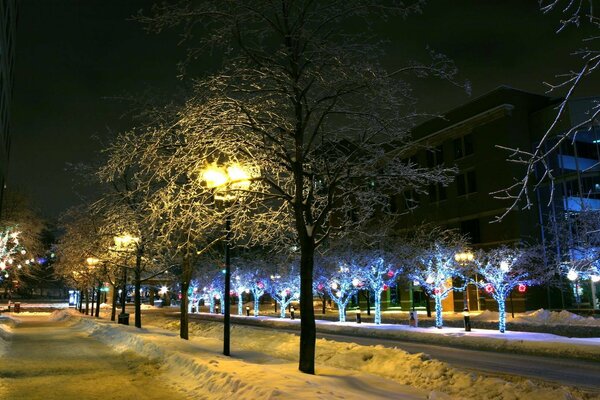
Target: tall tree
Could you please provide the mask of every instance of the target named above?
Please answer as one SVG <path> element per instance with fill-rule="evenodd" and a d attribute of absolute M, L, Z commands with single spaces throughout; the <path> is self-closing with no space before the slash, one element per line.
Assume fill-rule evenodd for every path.
<path fill-rule="evenodd" d="M 250 172 L 253 185 L 245 192 L 254 199 L 253 213 L 241 214 L 251 216 L 254 229 L 236 232 L 278 244 L 287 251 L 292 244 L 300 248 L 301 293 L 300 297 L 301 323 L 299 370 L 314 374 L 316 336 L 312 293 L 315 249 L 328 237 L 354 230 L 377 210 L 388 207 L 389 195 L 407 190 L 421 190 L 431 183 L 448 183 L 449 170 L 421 168 L 405 159 L 414 147 L 408 131 L 418 116 L 409 80 L 414 77 L 433 76 L 452 80 L 457 70 L 445 56 L 433 53 L 431 63 L 422 64 L 409 61 L 391 73 L 377 63 L 382 49 L 369 34 L 373 19 L 400 19 L 420 10 L 423 2 L 356 0 L 321 2 L 306 0 L 261 1 L 211 0 L 200 2 L 163 3 L 154 7 L 151 14 L 137 17 L 155 32 L 182 25 L 188 40 L 190 60 L 204 56 L 204 50 L 219 48 L 225 59 L 219 72 L 196 81 L 195 95 L 181 111 L 178 126 L 187 136 L 187 152 L 176 161 L 196 167 L 199 160 L 243 164 Z"/>

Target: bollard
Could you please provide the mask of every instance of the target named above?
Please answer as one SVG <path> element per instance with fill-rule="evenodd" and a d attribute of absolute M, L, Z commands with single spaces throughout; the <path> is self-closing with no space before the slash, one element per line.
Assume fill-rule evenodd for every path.
<path fill-rule="evenodd" d="M 418 316 L 417 312 L 413 310 L 409 312 L 409 326 L 414 327 L 418 327 Z"/>
<path fill-rule="evenodd" d="M 290 308 L 290 312 L 291 320 L 294 320 L 295 318 L 295 309 L 293 306 Z"/>
<path fill-rule="evenodd" d="M 250 307 L 248 306 L 246 306 L 246 315 L 249 316 L 250 316 Z"/>
<path fill-rule="evenodd" d="M 471 330 L 470 315 L 469 311 L 467 307 L 465 307 L 463 311 L 464 323 L 465 331 L 470 332 Z"/>
<path fill-rule="evenodd" d="M 356 312 L 356 323 L 359 324 L 362 322 L 361 313 L 360 309 L 359 308 Z"/>

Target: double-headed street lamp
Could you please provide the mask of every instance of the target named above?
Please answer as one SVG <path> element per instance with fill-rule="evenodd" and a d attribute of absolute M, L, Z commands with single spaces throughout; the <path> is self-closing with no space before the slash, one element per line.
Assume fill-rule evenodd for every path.
<path fill-rule="evenodd" d="M 469 251 L 460 252 L 455 254 L 454 258 L 456 262 L 460 264 L 463 268 L 465 267 L 474 260 L 474 254 Z M 469 307 L 468 300 L 468 283 L 465 287 L 464 297 L 463 299 L 464 303 L 464 307 L 467 311 Z M 476 301 L 479 302 L 479 300 Z M 479 304 L 478 307 L 479 310 Z"/>
<path fill-rule="evenodd" d="M 220 167 L 215 164 L 210 164 L 202 173 L 202 178 L 205 182 L 207 187 L 214 190 L 214 196 L 215 200 L 222 201 L 225 206 L 229 205 L 237 200 L 240 192 L 248 189 L 250 184 L 250 178 L 246 171 L 240 166 L 236 164 L 232 164 L 226 167 Z M 224 332 L 223 355 L 230 356 L 230 302 L 231 278 L 230 251 L 232 235 L 231 228 L 231 215 L 228 210 L 226 214 L 225 225 L 226 234 L 225 241 L 225 276 L 224 301 Z"/>
<path fill-rule="evenodd" d="M 129 316 L 126 312 L 126 305 L 127 283 L 127 267 L 125 264 L 123 267 L 123 284 L 121 296 L 121 313 L 119 314 L 118 321 L 119 324 L 129 325 Z M 131 245 L 135 243 L 139 242 L 139 238 L 132 236 L 128 234 L 123 235 L 114 237 L 115 249 L 118 252 L 128 252 Z"/>

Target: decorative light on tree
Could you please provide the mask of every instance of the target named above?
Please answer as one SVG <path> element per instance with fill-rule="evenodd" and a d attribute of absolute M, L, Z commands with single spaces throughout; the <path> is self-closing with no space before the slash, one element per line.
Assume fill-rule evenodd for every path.
<path fill-rule="evenodd" d="M 270 295 L 280 306 L 280 317 L 285 319 L 286 308 L 291 302 L 299 300 L 300 294 L 300 276 L 296 273 L 294 268 L 289 268 L 291 269 L 281 274 L 276 273 L 270 276 L 270 281 L 267 289 Z"/>
<path fill-rule="evenodd" d="M 391 257 L 378 251 L 369 251 L 363 253 L 352 261 L 366 287 L 374 294 L 375 304 L 374 303 L 375 313 L 374 320 L 375 324 L 381 324 L 381 298 L 383 293 L 388 287 L 395 286 L 397 275 L 401 270 L 388 261 Z M 352 285 L 359 288 L 363 285 L 360 279 L 355 277 L 352 282 Z"/>
<path fill-rule="evenodd" d="M 258 317 L 259 313 L 259 303 L 260 299 L 264 294 L 266 289 L 265 280 L 259 277 L 259 275 L 256 271 L 252 276 L 253 280 L 252 278 L 248 283 L 248 287 L 253 296 L 254 314 L 255 317 Z"/>
<path fill-rule="evenodd" d="M 232 290 L 238 298 L 237 307 L 238 305 L 238 315 L 243 315 L 243 294 L 245 293 L 249 294 L 250 290 L 248 286 L 248 280 L 247 273 L 245 273 L 239 269 L 234 272 L 231 284 Z"/>
<path fill-rule="evenodd" d="M 27 254 L 20 244 L 19 239 L 20 232 L 17 231 L 10 227 L 0 231 L 0 270 L 4 271 L 4 277 L 8 279 L 9 275 L 8 269 L 14 264 L 15 256 Z M 26 265 L 30 265 L 30 260 L 25 260 Z M 18 264 L 18 269 L 21 269 L 21 264 Z"/>
<path fill-rule="evenodd" d="M 442 302 L 449 294 L 452 290 L 463 291 L 466 286 L 466 282 L 460 266 L 456 261 L 454 257 L 456 251 L 452 248 L 436 242 L 434 245 L 424 250 L 421 255 L 417 257 L 415 265 L 409 275 L 410 279 L 417 281 L 428 294 L 435 299 L 436 321 L 436 327 L 441 329 L 443 325 L 443 318 L 442 314 L 443 310 Z M 460 287 L 453 286 L 452 278 L 460 278 L 465 284 Z"/>
<path fill-rule="evenodd" d="M 506 329 L 506 300 L 514 288 L 519 287 L 525 287 L 533 284 L 539 281 L 540 277 L 536 277 L 531 265 L 527 262 L 532 254 L 528 253 L 523 250 L 502 247 L 490 250 L 486 253 L 480 251 L 474 262 L 476 271 L 484 279 L 476 283 L 494 298 L 498 304 L 499 316 L 499 332 L 504 333 Z"/>
<path fill-rule="evenodd" d="M 330 297 L 336 304 L 338 308 L 340 322 L 345 322 L 346 307 L 349 301 L 358 291 L 364 284 L 361 278 L 360 271 L 356 264 L 349 264 L 333 256 L 333 261 L 337 267 L 334 271 L 325 269 L 327 276 L 322 276 L 319 280 L 323 282 L 324 288 Z"/>

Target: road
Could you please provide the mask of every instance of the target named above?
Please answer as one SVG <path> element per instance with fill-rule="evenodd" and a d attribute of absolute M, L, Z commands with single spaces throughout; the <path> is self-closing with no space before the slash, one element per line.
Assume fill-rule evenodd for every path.
<path fill-rule="evenodd" d="M 180 398 L 176 390 L 169 387 L 160 377 L 161 372 L 157 364 L 131 353 L 116 354 L 109 347 L 62 322 L 50 321 L 46 318 L 22 318 L 23 323 L 15 327 L 10 341 L 4 342 L 0 350 L 0 400 L 42 400 L 88 399 L 117 400 Z"/>

